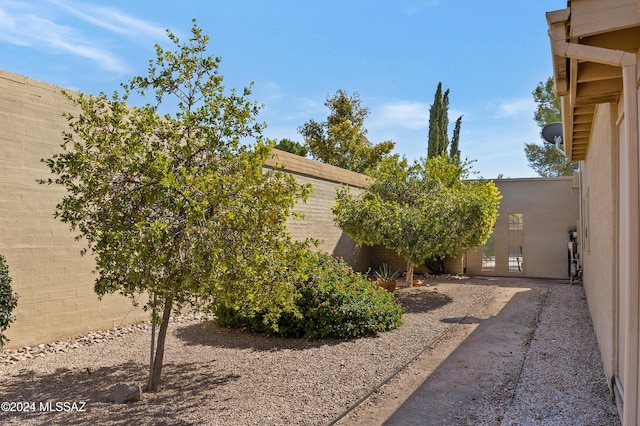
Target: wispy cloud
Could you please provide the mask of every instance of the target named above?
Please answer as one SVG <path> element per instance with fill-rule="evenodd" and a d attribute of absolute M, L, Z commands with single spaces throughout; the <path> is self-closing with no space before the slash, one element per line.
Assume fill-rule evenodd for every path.
<path fill-rule="evenodd" d="M 153 39 L 161 38 L 165 36 L 166 30 L 160 26 L 150 22 L 128 15 L 117 9 L 109 7 L 87 4 L 75 4 L 70 2 L 58 0 L 48 0 L 49 2 L 58 6 L 84 21 L 102 28 L 114 33 L 120 34 L 132 38 L 138 38 L 145 35 Z"/>
<path fill-rule="evenodd" d="M 389 125 L 394 125 L 411 129 L 420 129 L 428 126 L 428 113 L 429 105 L 421 102 L 396 102 L 384 104 L 377 108 L 372 113 L 372 117 L 378 124 Z"/>
<path fill-rule="evenodd" d="M 527 98 L 522 98 L 520 99 L 506 100 L 499 103 L 496 111 L 495 118 L 501 118 L 510 117 L 518 115 L 524 112 L 529 112 L 533 113 L 536 107 L 533 99 Z"/>
<path fill-rule="evenodd" d="M 265 81 L 261 82 L 257 82 L 254 87 L 254 93 L 256 94 L 256 98 L 259 102 L 272 103 L 278 102 L 284 98 L 285 94 L 282 88 L 278 83 L 271 81 Z"/>
<path fill-rule="evenodd" d="M 111 49 L 111 43 L 103 40 L 96 35 L 89 35 L 87 30 L 83 31 L 80 25 L 69 24 L 69 16 L 73 17 L 114 34 L 131 39 L 139 39 L 141 35 L 157 40 L 165 36 L 165 30 L 154 24 L 128 15 L 114 8 L 87 4 L 77 5 L 67 1 L 55 0 L 20 2 L 10 0 L 0 4 L 0 40 L 13 45 L 24 46 L 57 54 L 67 54 L 93 61 L 103 70 L 118 72 L 129 72 L 129 67 L 121 56 Z M 59 23 L 64 20 L 65 24 Z"/>

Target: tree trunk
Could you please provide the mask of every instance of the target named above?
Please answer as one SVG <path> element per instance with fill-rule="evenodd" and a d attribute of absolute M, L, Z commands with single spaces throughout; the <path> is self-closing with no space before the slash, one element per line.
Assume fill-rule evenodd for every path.
<path fill-rule="evenodd" d="M 153 363 L 152 372 L 149 382 L 148 391 L 153 392 L 158 392 L 160 389 L 160 380 L 163 363 L 164 349 L 167 330 L 172 309 L 172 304 L 173 300 L 165 300 L 162 321 L 160 326 L 156 348 L 155 358 Z"/>
<path fill-rule="evenodd" d="M 154 359 L 155 349 L 156 329 L 156 325 L 155 321 L 152 321 L 151 335 L 150 348 L 150 356 L 149 361 L 150 359 L 149 370 L 149 376 L 147 385 L 147 389 L 151 389 L 152 385 L 151 381 L 152 379 L 153 373 Z M 156 305 L 157 299 L 157 295 L 154 291 L 153 295 L 153 299 L 152 320 L 155 316 L 157 307 Z"/>
<path fill-rule="evenodd" d="M 410 287 L 413 285 L 414 267 L 412 263 L 408 261 L 407 266 L 407 271 L 405 279 L 408 286 Z"/>

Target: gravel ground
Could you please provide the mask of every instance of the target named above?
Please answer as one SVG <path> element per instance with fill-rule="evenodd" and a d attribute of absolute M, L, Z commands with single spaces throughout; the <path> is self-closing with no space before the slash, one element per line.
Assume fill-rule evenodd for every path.
<path fill-rule="evenodd" d="M 512 403 L 502 422 L 502 426 L 529 425 L 619 425 L 620 421 L 615 406 L 611 400 L 587 305 L 584 289 L 580 286 L 551 285 L 533 339 L 529 347 L 520 378 L 517 385 Z"/>
<path fill-rule="evenodd" d="M 156 394 L 145 393 L 141 402 L 119 405 L 109 402 L 111 390 L 117 383 L 134 382 L 144 386 L 147 380 L 150 330 L 144 327 L 127 328 L 123 331 L 97 334 L 98 338 L 62 342 L 0 356 L 0 394 L 3 401 L 34 403 L 25 405 L 31 412 L 0 412 L 0 424 L 101 424 L 180 425 L 199 424 L 222 425 L 325 425 L 405 364 L 423 349 L 453 329 L 455 324 L 441 321 L 442 318 L 462 318 L 473 313 L 491 300 L 497 286 L 508 282 L 467 279 L 429 280 L 430 287 L 400 288 L 395 293 L 407 310 L 401 328 L 377 336 L 351 340 L 325 340 L 313 342 L 300 339 L 282 339 L 217 327 L 211 322 L 200 318 L 175 321 L 170 327 L 166 346 L 162 391 Z M 529 389 L 545 382 L 544 389 L 571 395 L 572 382 L 546 375 L 551 370 L 547 367 L 537 375 L 524 370 L 512 405 L 503 425 L 540 424 L 540 413 L 568 412 L 572 404 L 557 407 L 551 394 L 542 411 L 529 409 L 542 402 L 539 394 L 528 400 Z M 560 308 L 551 304 L 555 297 L 549 297 L 549 305 L 545 309 L 526 363 L 546 362 L 544 344 L 551 344 L 553 328 L 545 332 L 545 312 L 555 316 Z M 592 369 L 595 388 L 601 393 L 602 368 L 596 353 L 594 358 L 563 361 L 557 368 L 569 372 L 569 368 Z M 582 357 L 593 348 L 568 349 L 570 353 Z M 552 286 L 562 296 L 563 287 L 573 290 L 577 287 Z M 554 417 L 550 413 L 543 420 L 552 425 Z M 584 321 L 584 316 L 561 321 Z M 573 332 L 571 327 L 564 327 L 564 333 Z M 609 408 L 593 407 L 606 413 Z M 555 341 L 562 342 L 563 336 L 556 336 Z M 545 383 L 558 383 L 553 388 Z"/>

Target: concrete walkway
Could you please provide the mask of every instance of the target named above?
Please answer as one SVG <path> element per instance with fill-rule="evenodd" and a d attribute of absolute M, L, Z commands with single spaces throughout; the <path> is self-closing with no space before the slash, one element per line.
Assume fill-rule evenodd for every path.
<path fill-rule="evenodd" d="M 379 391 L 392 397 L 386 407 L 372 407 L 377 413 L 368 418 L 388 426 L 431 425 L 620 425 L 615 405 L 611 401 L 582 287 L 544 280 L 497 280 L 496 296 L 472 316 L 463 319 L 458 330 L 450 333 L 433 353 L 425 353 L 407 368 L 412 371 L 403 372 L 406 379 L 418 375 L 422 378 L 414 385 L 400 375 Z M 443 358 L 434 370 L 432 357 Z M 461 318 L 443 318 L 442 321 L 456 323 Z M 367 422 L 367 416 L 361 413 L 357 423 Z M 406 395 L 400 391 L 406 383 Z"/>

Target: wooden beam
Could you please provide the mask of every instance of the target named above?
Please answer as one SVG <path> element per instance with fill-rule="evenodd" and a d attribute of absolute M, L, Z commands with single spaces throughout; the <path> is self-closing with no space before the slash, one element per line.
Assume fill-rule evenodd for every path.
<path fill-rule="evenodd" d="M 578 84 L 576 90 L 576 100 L 575 104 L 586 104 L 584 103 L 595 104 L 615 101 L 619 98 L 622 91 L 622 79 L 610 79 Z"/>
<path fill-rule="evenodd" d="M 591 62 L 580 62 L 577 74 L 577 82 L 580 83 L 592 82 L 607 79 L 620 79 L 620 86 L 622 83 L 622 72 L 621 68 L 608 65 Z"/>

